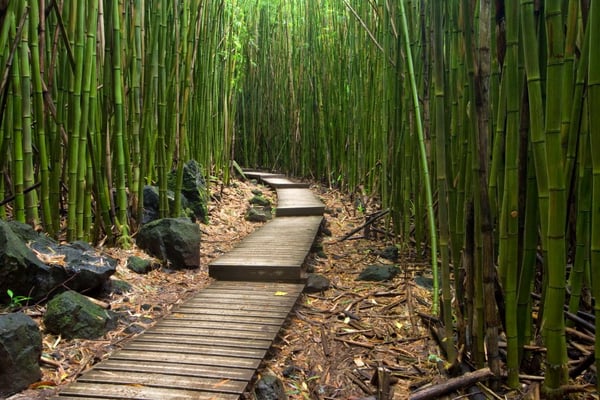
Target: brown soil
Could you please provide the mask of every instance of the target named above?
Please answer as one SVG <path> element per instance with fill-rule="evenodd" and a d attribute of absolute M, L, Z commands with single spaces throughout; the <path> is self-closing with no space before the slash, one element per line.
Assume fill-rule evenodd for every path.
<path fill-rule="evenodd" d="M 357 210 L 349 196 L 314 184 L 314 189 L 327 207 L 326 219 L 331 235 L 319 237 L 323 252 L 310 253 L 306 268 L 325 276 L 331 281 L 332 287 L 321 293 L 303 295 L 276 343 L 258 374 L 273 373 L 281 378 L 290 399 L 358 399 L 376 395 L 382 388 L 374 378 L 379 370 L 389 372 L 394 399 L 407 399 L 411 388 L 443 379 L 438 367 L 439 349 L 416 312 L 430 312 L 431 292 L 415 283 L 415 276 L 425 274 L 428 267 L 426 260 L 416 256 L 411 246 L 401 246 L 400 258 L 396 263 L 402 271 L 391 282 L 374 282 L 356 281 L 358 274 L 369 264 L 391 264 L 376 253 L 391 243 L 383 234 L 371 230 L 370 238 L 364 238 L 362 229 L 347 240 L 339 240 L 366 220 L 364 212 L 376 211 L 376 204 L 366 210 Z M 125 294 L 110 294 L 101 299 L 113 309 L 130 314 L 129 321 L 99 340 L 67 340 L 48 334 L 43 336 L 42 380 L 8 399 L 46 399 L 98 362 L 106 358 L 125 341 L 136 335 L 129 333 L 133 325 L 146 328 L 210 283 L 206 267 L 210 261 L 231 248 L 261 224 L 246 222 L 244 216 L 253 189 L 258 187 L 270 197 L 276 197 L 268 188 L 248 182 L 237 181 L 228 186 L 213 185 L 209 225 L 202 225 L 202 266 L 201 270 L 179 271 L 155 270 L 146 275 L 135 274 L 125 267 L 126 258 L 133 254 L 145 256 L 138 250 L 101 249 L 120 261 L 115 278 L 129 283 L 133 289 Z M 24 308 L 25 312 L 40 322 L 45 308 L 41 305 Z M 249 391 L 244 398 L 252 398 Z"/>

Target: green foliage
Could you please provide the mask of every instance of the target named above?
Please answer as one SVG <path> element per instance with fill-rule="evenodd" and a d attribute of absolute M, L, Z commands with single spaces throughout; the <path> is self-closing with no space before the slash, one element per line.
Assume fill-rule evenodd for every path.
<path fill-rule="evenodd" d="M 12 309 L 17 309 L 23 307 L 25 302 L 26 302 L 32 298 L 30 297 L 18 295 L 15 295 L 13 291 L 9 289 L 6 292 L 10 300 L 9 307 Z"/>

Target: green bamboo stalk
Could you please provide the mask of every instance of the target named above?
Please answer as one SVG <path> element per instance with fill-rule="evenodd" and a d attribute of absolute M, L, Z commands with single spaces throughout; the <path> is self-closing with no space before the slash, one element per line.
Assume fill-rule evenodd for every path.
<path fill-rule="evenodd" d="M 19 52 L 21 89 L 22 147 L 23 153 L 23 182 L 24 188 L 32 188 L 35 182 L 34 176 L 33 153 L 32 115 L 31 104 L 31 97 L 32 93 L 31 86 L 31 74 L 29 58 L 29 30 L 30 18 L 26 18 L 19 48 Z M 37 226 L 39 222 L 37 192 L 34 190 L 30 190 L 25 194 L 26 222 L 32 226 Z M 21 15 L 25 15 L 26 11 L 24 1 L 19 12 Z"/>
<path fill-rule="evenodd" d="M 36 122 L 37 144 L 39 151 L 40 183 L 41 183 L 40 194 L 40 203 L 44 228 L 49 236 L 55 236 L 53 221 L 55 219 L 50 202 L 49 190 L 50 190 L 49 155 L 47 146 L 46 127 L 46 119 L 44 105 L 42 78 L 43 74 L 41 56 L 44 52 L 45 16 L 40 14 L 38 2 L 30 2 L 30 8 L 29 41 L 32 75 L 34 117 Z"/>
<path fill-rule="evenodd" d="M 69 116 L 68 167 L 68 192 L 67 241 L 73 241 L 79 239 L 82 232 L 81 225 L 83 208 L 78 213 L 78 197 L 81 198 L 80 183 L 78 180 L 79 164 L 81 162 L 85 163 L 85 158 L 80 160 L 80 154 L 79 150 L 81 134 L 81 98 L 83 74 L 85 33 L 84 29 L 85 21 L 85 13 L 86 7 L 82 6 L 74 10 L 72 7 L 69 21 L 76 24 L 73 28 L 75 32 L 74 39 L 74 64 L 75 74 L 71 78 L 71 92 Z"/>
<path fill-rule="evenodd" d="M 600 41 L 600 4 L 591 1 L 588 19 L 590 34 L 588 78 L 589 125 L 590 145 L 592 164 L 592 205 L 600 204 L 600 139 L 600 114 L 596 111 L 600 109 L 600 55 L 592 44 Z M 600 275 L 594 266 L 600 265 L 600 209 L 596 206 L 592 208 L 591 219 L 591 255 L 592 277 L 592 294 L 596 299 L 600 299 Z M 600 341 L 595 342 L 595 355 L 597 371 L 600 371 Z M 600 315 L 600 302 L 596 301 L 594 308 L 596 315 Z M 600 319 L 596 318 L 596 330 L 600 332 Z M 600 389 L 600 380 L 596 385 Z"/>
<path fill-rule="evenodd" d="M 575 238 L 576 242 L 575 255 L 571 272 L 569 276 L 570 295 L 569 300 L 569 312 L 575 314 L 579 311 L 582 292 L 584 282 L 585 271 L 589 269 L 590 255 L 590 215 L 592 211 L 592 164 L 590 150 L 589 127 L 587 117 L 581 121 L 581 128 L 579 142 L 579 151 L 577 189 L 577 213 Z M 584 103 L 584 115 L 588 115 L 587 105 Z M 572 320 L 570 326 L 573 326 Z"/>
<path fill-rule="evenodd" d="M 84 65 L 82 72 L 81 103 L 81 115 L 79 133 L 80 131 L 78 154 L 79 159 L 77 177 L 78 184 L 77 205 L 77 239 L 90 240 L 91 201 L 90 190 L 90 183 L 88 177 L 88 134 L 89 122 L 95 122 L 94 114 L 95 110 L 90 109 L 90 93 L 95 82 L 92 78 L 95 71 L 96 37 L 98 14 L 98 4 L 97 0 L 91 0 L 88 4 L 86 25 L 87 29 L 85 46 L 81 54 Z"/>
<path fill-rule="evenodd" d="M 129 247 L 131 239 L 129 235 L 129 228 L 127 214 L 128 205 L 126 189 L 125 155 L 123 141 L 124 128 L 123 89 L 121 53 L 122 51 L 120 34 L 121 30 L 119 0 L 113 0 L 111 6 L 112 42 L 112 73 L 113 91 L 115 112 L 113 128 L 114 132 L 116 167 L 116 188 L 117 208 L 116 223 L 120 233 L 119 242 L 125 248 Z"/>
<path fill-rule="evenodd" d="M 517 297 L 519 254 L 519 169 L 519 138 L 520 119 L 519 110 L 521 97 L 520 92 L 518 64 L 519 27 L 518 4 L 516 0 L 509 0 L 505 2 L 506 12 L 506 31 L 507 49 L 502 79 L 506 81 L 506 121 L 505 167 L 504 178 L 504 187 L 500 220 L 500 235 L 499 264 L 505 296 L 505 325 L 507 341 L 507 355 L 508 385 L 512 388 L 516 388 L 519 383 L 519 368 L 520 364 L 519 355 L 517 312 Z M 499 115 L 499 120 L 504 117 Z"/>
<path fill-rule="evenodd" d="M 439 304 L 439 288 L 437 258 L 437 242 L 435 218 L 433 208 L 433 204 L 427 156 L 423 134 L 423 129 L 417 88 L 413 66 L 407 22 L 403 1 L 399 2 L 402 29 L 401 30 L 404 41 L 407 60 L 408 73 L 411 86 L 412 98 L 415 115 L 416 129 L 419 140 L 420 165 L 424 180 L 424 184 L 426 199 L 430 238 L 431 258 L 434 285 L 432 311 L 434 314 L 438 314 Z"/>
<path fill-rule="evenodd" d="M 449 247 L 449 227 L 447 167 L 446 150 L 446 126 L 445 121 L 446 117 L 445 96 L 444 65 L 444 57 L 442 37 L 442 4 L 433 4 L 433 21 L 434 33 L 433 37 L 434 63 L 434 71 L 433 75 L 436 140 L 436 172 L 438 199 L 438 215 L 439 245 L 441 265 L 442 309 L 446 334 L 446 354 L 450 364 L 455 361 L 456 353 L 453 342 L 453 324 L 452 295 L 450 286 Z"/>
<path fill-rule="evenodd" d="M 536 18 L 534 2 L 530 0 L 521 0 L 521 8 L 520 19 L 523 38 L 524 62 L 526 74 L 529 104 L 530 134 L 537 186 L 540 223 L 540 229 L 543 234 L 548 231 L 548 165 L 546 153 L 546 145 L 544 131 L 544 114 L 539 56 L 538 40 L 536 32 L 538 24 Z M 541 234 L 542 248 L 545 254 L 548 248 L 546 241 L 548 236 Z"/>
<path fill-rule="evenodd" d="M 26 223 L 24 187 L 24 165 L 23 144 L 22 109 L 22 95 L 20 75 L 20 54 L 15 53 L 15 59 L 11 69 L 11 102 L 13 119 L 12 148 L 12 158 L 13 160 L 11 169 L 13 172 L 13 192 L 15 197 L 13 214 L 16 221 Z M 14 25 L 11 29 L 11 34 L 15 41 L 17 39 Z"/>
<path fill-rule="evenodd" d="M 561 80 L 563 76 L 564 42 L 562 17 L 560 0 L 546 1 L 547 58 L 546 81 L 546 99 L 545 120 L 546 152 L 548 163 L 548 194 L 549 192 L 547 239 L 548 258 L 546 263 L 547 283 L 546 295 L 544 299 L 544 318 L 543 322 L 545 341 L 547 348 L 547 356 L 546 360 L 548 368 L 545 375 L 544 388 L 550 394 L 567 381 L 567 361 L 563 306 L 565 302 L 566 246 L 565 242 L 566 198 L 564 172 L 555 173 L 557 168 L 562 165 L 563 159 L 560 131 L 561 122 L 562 90 Z"/>

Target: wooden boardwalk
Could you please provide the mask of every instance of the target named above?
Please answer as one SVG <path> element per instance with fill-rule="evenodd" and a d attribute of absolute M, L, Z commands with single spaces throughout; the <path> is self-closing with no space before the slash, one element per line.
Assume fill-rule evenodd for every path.
<path fill-rule="evenodd" d="M 271 179 L 278 192 L 279 206 L 281 191 L 294 190 L 296 194 L 298 211 L 293 212 L 294 202 L 291 193 L 286 201 L 289 214 L 306 216 L 278 217 L 250 235 L 235 248 L 209 265 L 209 274 L 218 280 L 179 307 L 147 331 L 130 341 L 104 361 L 96 365 L 59 393 L 56 400 L 80 399 L 201 399 L 238 399 L 245 390 L 303 290 L 301 269 L 320 226 L 322 214 L 318 214 L 318 201 L 307 188 L 273 174 L 257 176 L 266 183 Z"/>

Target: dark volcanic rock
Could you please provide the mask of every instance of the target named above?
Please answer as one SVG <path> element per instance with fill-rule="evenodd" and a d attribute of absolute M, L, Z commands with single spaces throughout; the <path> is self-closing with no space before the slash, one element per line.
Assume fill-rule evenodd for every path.
<path fill-rule="evenodd" d="M 139 274 L 145 274 L 158 267 L 158 265 L 155 265 L 150 259 L 146 259 L 136 256 L 132 256 L 128 258 L 126 265 L 128 269 Z"/>
<path fill-rule="evenodd" d="M 93 292 L 99 290 L 109 278 L 116 271 L 117 261 L 109 257 L 100 254 L 88 244 L 83 242 L 75 242 L 70 244 L 62 245 L 44 235 L 37 233 L 28 225 L 15 222 L 8 222 L 0 221 L 0 303 L 9 301 L 5 291 L 10 290 L 16 295 L 31 297 L 35 301 L 47 298 L 53 291 L 62 290 L 66 287 L 78 291 L 88 291 Z"/>
<path fill-rule="evenodd" d="M 279 378 L 274 375 L 268 374 L 263 376 L 257 381 L 254 392 L 255 392 L 255 400 L 287 400 L 288 398 L 285 392 L 283 384 Z"/>
<path fill-rule="evenodd" d="M 208 223 L 208 206 L 209 194 L 204 177 L 202 173 L 202 167 L 194 160 L 190 160 L 183 165 L 183 176 L 181 194 L 187 199 L 188 204 L 185 208 L 190 208 L 193 212 L 197 219 L 204 223 Z M 172 170 L 169 175 L 169 189 L 173 191 L 176 189 L 176 178 L 177 170 Z"/>
<path fill-rule="evenodd" d="M 30 317 L 19 312 L 0 316 L 0 398 L 27 388 L 30 384 L 39 380 L 41 376 L 39 361 L 42 350 L 42 338 L 38 326 Z"/>
<path fill-rule="evenodd" d="M 145 224 L 151 222 L 160 218 L 159 207 L 159 188 L 155 186 L 146 185 L 143 192 L 144 199 L 143 203 L 144 205 L 143 209 L 142 224 Z M 181 210 L 180 216 L 184 217 L 188 215 L 187 211 L 189 206 L 189 202 L 183 194 L 181 197 Z M 169 204 L 169 208 L 173 210 L 174 204 L 174 192 L 168 189 L 167 194 L 167 199 Z M 193 215 L 193 212 L 189 213 Z"/>
<path fill-rule="evenodd" d="M 394 265 L 369 265 L 358 276 L 357 280 L 368 281 L 384 281 L 393 279 L 400 271 L 398 267 Z"/>
<path fill-rule="evenodd" d="M 307 281 L 303 292 L 310 293 L 322 292 L 330 288 L 330 281 L 326 277 L 316 274 L 312 273 L 308 274 Z"/>
<path fill-rule="evenodd" d="M 261 195 L 256 195 L 249 200 L 250 204 L 259 206 L 264 207 L 269 207 L 271 204 L 270 200 Z"/>
<path fill-rule="evenodd" d="M 67 339 L 78 338 L 94 339 L 103 336 L 107 331 L 116 327 L 117 317 L 112 311 L 103 309 L 89 300 L 84 296 L 73 291 L 67 291 L 53 298 L 47 305 L 47 310 L 44 316 L 44 324 L 48 332 L 55 334 L 59 334 Z"/>
<path fill-rule="evenodd" d="M 159 218 L 159 197 L 158 188 L 155 186 L 146 185 L 143 190 L 143 209 L 142 224 L 146 224 Z"/>
<path fill-rule="evenodd" d="M 272 213 L 270 207 L 249 207 L 246 213 L 245 219 L 251 222 L 265 222 L 272 219 Z"/>
<path fill-rule="evenodd" d="M 399 256 L 399 252 L 397 247 L 395 246 L 388 246 L 383 249 L 384 250 L 374 252 L 383 258 L 393 261 L 397 260 Z"/>
<path fill-rule="evenodd" d="M 187 268 L 191 269 L 200 267 L 200 246 L 201 234 L 199 226 L 195 223 L 185 218 L 166 218 L 151 222 L 142 226 L 137 236 L 137 245 L 148 253 L 164 262 L 168 262 L 171 268 L 178 269 Z"/>

